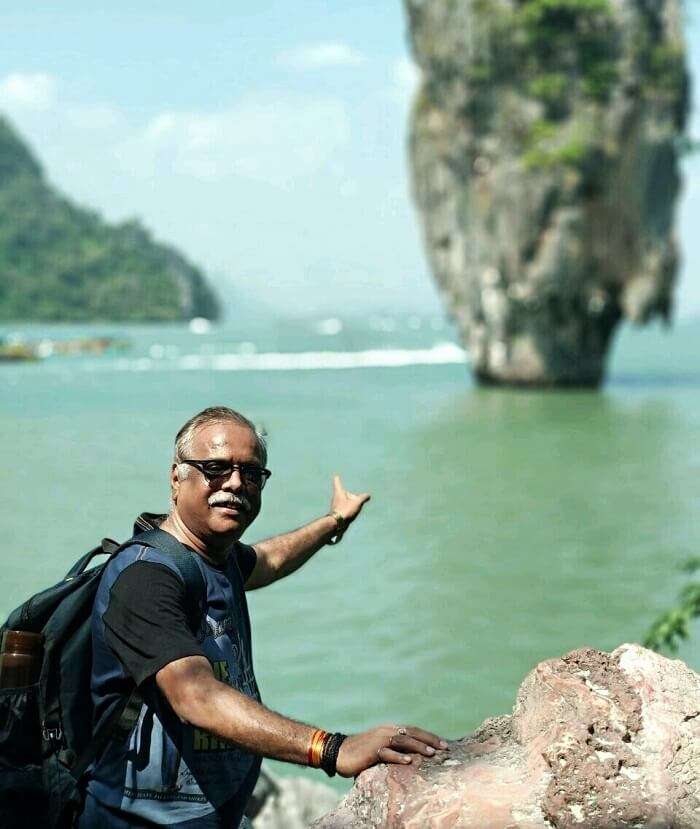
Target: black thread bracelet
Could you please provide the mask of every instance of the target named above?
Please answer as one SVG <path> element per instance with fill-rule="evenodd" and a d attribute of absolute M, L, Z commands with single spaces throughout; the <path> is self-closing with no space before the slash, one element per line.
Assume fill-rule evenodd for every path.
<path fill-rule="evenodd" d="M 337 732 L 330 735 L 325 741 L 320 762 L 320 766 L 330 778 L 336 774 L 336 764 L 340 748 L 347 735 Z"/>

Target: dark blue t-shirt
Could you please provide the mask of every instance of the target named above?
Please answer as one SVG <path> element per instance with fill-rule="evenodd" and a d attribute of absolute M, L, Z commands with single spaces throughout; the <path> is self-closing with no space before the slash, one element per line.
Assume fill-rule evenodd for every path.
<path fill-rule="evenodd" d="M 235 544 L 225 566 L 219 569 L 193 553 L 204 579 L 206 599 L 196 636 L 187 617 L 184 581 L 174 562 L 163 551 L 135 544 L 122 550 L 107 566 L 96 597 L 92 620 L 93 650 L 92 692 L 96 726 L 110 716 L 137 684 L 144 700 L 134 729 L 126 741 L 111 743 L 93 769 L 87 791 L 100 802 L 127 817 L 163 825 L 188 821 L 188 825 L 237 826 L 259 774 L 260 758 L 179 720 L 155 684 L 155 673 L 171 661 L 190 655 L 204 655 L 210 662 L 217 678 L 257 701 L 260 697 L 253 670 L 250 628 L 244 585 L 256 558 L 253 549 Z"/>

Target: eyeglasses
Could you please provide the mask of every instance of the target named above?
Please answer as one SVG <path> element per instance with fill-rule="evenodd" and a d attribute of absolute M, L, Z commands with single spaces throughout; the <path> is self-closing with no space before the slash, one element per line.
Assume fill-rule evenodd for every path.
<path fill-rule="evenodd" d="M 234 470 L 238 470 L 242 482 L 246 485 L 262 490 L 272 473 L 267 469 L 254 464 L 242 463 L 231 463 L 221 460 L 182 460 L 181 463 L 194 467 L 203 475 L 208 482 L 223 478 L 228 478 Z"/>

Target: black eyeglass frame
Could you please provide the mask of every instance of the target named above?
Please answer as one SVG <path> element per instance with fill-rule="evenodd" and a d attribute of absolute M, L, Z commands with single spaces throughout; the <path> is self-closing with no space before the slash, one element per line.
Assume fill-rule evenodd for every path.
<path fill-rule="evenodd" d="M 178 462 L 196 468 L 208 482 L 223 478 L 228 478 L 234 470 L 238 470 L 243 482 L 262 491 L 267 481 L 272 475 L 271 470 L 259 466 L 255 464 L 244 463 L 242 464 L 213 459 L 199 460 L 186 459 Z M 226 466 L 226 470 L 216 473 L 208 472 L 205 468 L 206 464 L 217 464 L 222 466 Z M 249 479 L 246 475 L 246 469 L 255 470 L 255 474 L 260 473 L 261 477 L 259 485 Z"/>

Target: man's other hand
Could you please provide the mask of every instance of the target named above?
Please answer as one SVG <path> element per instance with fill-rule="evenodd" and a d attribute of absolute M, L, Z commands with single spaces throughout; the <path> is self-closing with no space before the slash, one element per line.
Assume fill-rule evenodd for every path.
<path fill-rule="evenodd" d="M 334 475 L 333 480 L 333 492 L 331 504 L 331 511 L 336 512 L 344 518 L 347 524 L 351 524 L 360 512 L 363 506 L 371 497 L 369 493 L 360 493 L 358 494 L 347 491 L 343 486 L 339 475 Z"/>
<path fill-rule="evenodd" d="M 338 774 L 344 777 L 352 777 L 364 770 L 378 763 L 395 763 L 407 765 L 412 762 L 412 755 L 432 757 L 437 750 L 444 750 L 448 748 L 447 742 L 434 734 L 414 726 L 396 726 L 388 725 L 377 727 L 357 735 L 348 736 L 341 746 L 337 760 L 336 767 Z"/>

